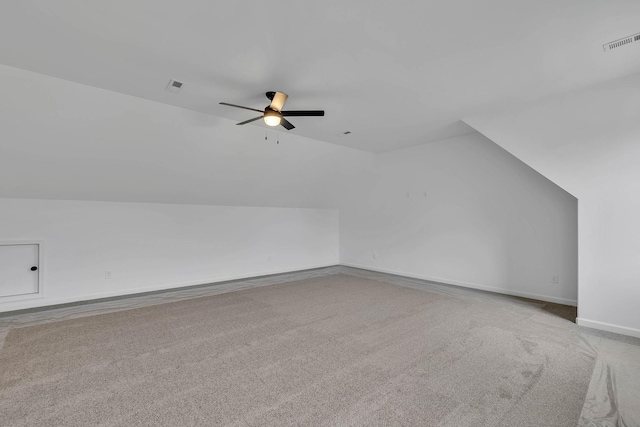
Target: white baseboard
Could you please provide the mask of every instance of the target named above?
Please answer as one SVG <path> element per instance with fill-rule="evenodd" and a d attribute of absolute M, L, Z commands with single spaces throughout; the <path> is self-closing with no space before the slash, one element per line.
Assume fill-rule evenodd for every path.
<path fill-rule="evenodd" d="M 578 317 L 575 322 L 580 326 L 582 326 L 614 333 L 640 338 L 640 329 L 631 328 L 597 321 L 590 320 Z"/>
<path fill-rule="evenodd" d="M 76 297 L 48 298 L 45 296 L 38 299 L 33 299 L 17 301 L 5 302 L 0 301 L 0 313 L 19 310 L 37 308 L 71 303 L 82 302 L 122 296 L 134 296 L 138 294 L 150 292 L 178 290 L 185 287 L 211 284 L 214 285 L 218 283 L 237 280 L 248 280 L 259 277 L 272 275 L 292 273 L 321 268 L 333 267 L 339 265 L 336 263 L 302 266 L 298 266 L 292 269 L 283 269 L 264 271 L 259 271 L 237 275 L 212 278 L 180 283 L 174 283 L 147 287 L 131 288 L 124 290 L 87 294 Z"/>
<path fill-rule="evenodd" d="M 577 307 L 577 301 L 563 298 L 517 291 L 465 282 L 436 277 L 415 274 L 385 269 L 351 263 L 340 262 L 340 265 L 378 272 L 418 279 L 441 283 L 451 285 L 497 293 L 555 303 Z"/>

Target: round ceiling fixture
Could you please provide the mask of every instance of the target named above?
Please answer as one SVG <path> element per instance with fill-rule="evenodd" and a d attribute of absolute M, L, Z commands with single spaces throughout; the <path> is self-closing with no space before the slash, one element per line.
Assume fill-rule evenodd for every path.
<path fill-rule="evenodd" d="M 265 123 L 269 126 L 276 126 L 280 125 L 282 120 L 282 116 L 280 112 L 273 110 L 268 107 L 265 110 L 263 118 Z"/>

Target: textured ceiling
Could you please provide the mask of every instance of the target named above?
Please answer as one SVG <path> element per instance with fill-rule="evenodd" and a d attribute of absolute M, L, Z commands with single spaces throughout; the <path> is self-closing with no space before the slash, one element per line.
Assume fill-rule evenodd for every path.
<path fill-rule="evenodd" d="M 295 1 L 125 0 L 97 1 L 57 0 L 4 0 L 0 18 L 0 63 L 239 121 L 253 117 L 251 112 L 221 107 L 220 100 L 260 108 L 268 104 L 263 92 L 274 89 L 290 94 L 287 109 L 326 109 L 325 118 L 295 118 L 293 134 L 373 152 L 392 150 L 471 132 L 470 128 L 459 120 L 490 110 L 508 109 L 517 104 L 640 72 L 640 44 L 605 53 L 602 44 L 640 31 L 640 3 L 636 1 L 566 0 L 465 0 L 393 2 L 376 0 L 305 2 Z M 172 77 L 186 83 L 179 95 L 163 90 Z M 346 130 L 354 133 L 345 137 L 337 136 Z M 259 121 L 247 126 L 265 126 Z"/>

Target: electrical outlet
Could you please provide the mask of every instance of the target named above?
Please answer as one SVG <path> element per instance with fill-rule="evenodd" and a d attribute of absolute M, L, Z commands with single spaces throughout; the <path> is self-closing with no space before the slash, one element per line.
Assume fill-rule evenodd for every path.
<path fill-rule="evenodd" d="M 105 271 L 105 279 L 111 279 L 112 277 L 112 272 L 110 271 Z"/>
<path fill-rule="evenodd" d="M 556 274 L 551 277 L 551 283 L 556 284 L 560 283 L 559 282 L 559 276 Z"/>

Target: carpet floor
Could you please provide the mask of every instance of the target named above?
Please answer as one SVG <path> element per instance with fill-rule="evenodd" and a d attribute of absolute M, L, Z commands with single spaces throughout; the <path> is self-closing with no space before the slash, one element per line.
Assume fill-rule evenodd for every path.
<path fill-rule="evenodd" d="M 512 299 L 493 299 L 479 296 L 426 291 L 344 274 L 326 276 L 75 319 L 11 329 L 0 352 L 0 426 L 190 426 L 201 425 L 250 426 L 360 426 L 577 426 L 597 360 L 592 346 L 556 312 L 544 309 L 547 305 Z"/>

